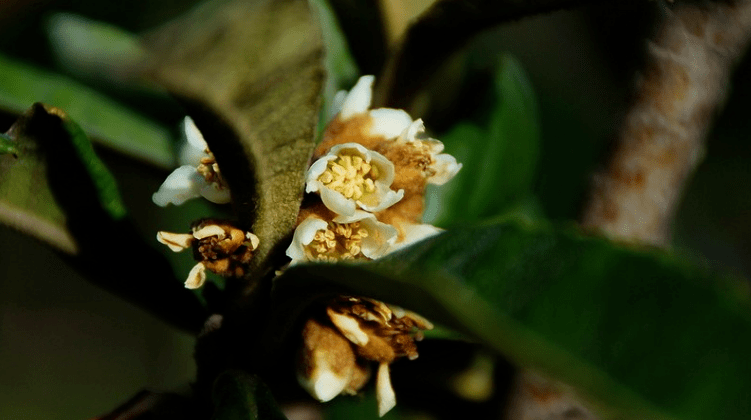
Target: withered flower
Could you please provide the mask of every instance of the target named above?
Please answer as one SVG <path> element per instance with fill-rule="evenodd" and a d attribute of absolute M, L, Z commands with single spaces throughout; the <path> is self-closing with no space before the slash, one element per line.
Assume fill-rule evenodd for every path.
<path fill-rule="evenodd" d="M 225 221 L 210 219 L 202 219 L 195 222 L 191 228 L 192 233 L 184 234 L 159 231 L 157 235 L 157 240 L 166 245 L 174 252 L 179 252 L 192 247 L 194 259 L 199 261 L 191 270 L 185 283 L 186 288 L 195 289 L 201 287 L 204 283 L 206 278 L 205 269 L 225 277 L 240 277 L 244 275 L 245 270 L 253 255 L 253 251 L 258 247 L 259 241 L 258 237 L 252 233 L 244 231 Z"/>
<path fill-rule="evenodd" d="M 314 397 L 322 401 L 327 401 L 341 393 L 355 393 L 362 388 L 367 380 L 363 366 L 370 361 L 378 363 L 376 386 L 379 414 L 382 416 L 396 405 L 396 398 L 390 381 L 389 364 L 401 356 L 413 360 L 418 357 L 416 342 L 422 339 L 421 331 L 434 328 L 431 323 L 418 315 L 373 299 L 344 296 L 339 296 L 326 305 L 326 320 L 309 319 L 303 332 L 303 346 L 298 362 L 298 378 L 302 386 Z"/>

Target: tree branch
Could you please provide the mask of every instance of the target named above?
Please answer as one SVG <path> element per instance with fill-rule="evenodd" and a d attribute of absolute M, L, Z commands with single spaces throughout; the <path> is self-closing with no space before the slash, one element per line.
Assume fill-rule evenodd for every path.
<path fill-rule="evenodd" d="M 714 116 L 722 107 L 729 90 L 729 79 L 732 66 L 745 50 L 751 35 L 751 0 L 732 3 L 678 4 L 667 16 L 654 41 L 648 44 L 648 64 L 638 82 L 634 103 L 627 114 L 607 168 L 596 176 L 590 198 L 582 215 L 583 227 L 596 229 L 613 238 L 640 241 L 664 247 L 669 242 L 672 219 L 687 180 L 699 163 L 704 153 L 704 142 Z"/>

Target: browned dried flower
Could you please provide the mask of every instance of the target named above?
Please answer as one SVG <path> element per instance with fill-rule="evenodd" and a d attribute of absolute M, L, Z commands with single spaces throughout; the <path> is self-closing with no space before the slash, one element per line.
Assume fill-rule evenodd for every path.
<path fill-rule="evenodd" d="M 188 234 L 173 233 L 160 231 L 157 235 L 157 240 L 166 245 L 174 252 L 179 252 L 192 247 L 194 259 L 199 261 L 191 270 L 185 283 L 186 288 L 196 289 L 202 286 L 206 278 L 205 269 L 225 277 L 240 277 L 244 275 L 247 266 L 253 255 L 253 251 L 258 247 L 259 241 L 258 237 L 252 233 L 241 230 L 229 222 L 215 219 L 202 219 L 193 223 L 191 227 L 192 233 Z"/>
<path fill-rule="evenodd" d="M 386 414 L 397 402 L 390 382 L 389 365 L 399 357 L 407 357 L 412 360 L 418 357 L 415 341 L 422 339 L 421 330 L 431 329 L 433 324 L 418 315 L 373 299 L 344 296 L 339 296 L 326 305 L 326 320 L 309 319 L 303 331 L 303 345 L 298 362 L 298 378 L 302 386 L 320 401 L 327 401 L 340 394 L 353 394 L 360 390 L 368 379 L 367 362 L 378 362 L 376 389 L 380 415 Z"/>

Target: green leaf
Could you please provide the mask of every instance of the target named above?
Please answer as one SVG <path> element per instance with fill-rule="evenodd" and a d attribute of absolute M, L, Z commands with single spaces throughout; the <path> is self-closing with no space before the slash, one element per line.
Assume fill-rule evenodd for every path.
<path fill-rule="evenodd" d="M 184 288 L 175 278 L 167 261 L 138 235 L 128 219 L 114 179 L 94 152 L 91 144 L 82 129 L 58 108 L 37 103 L 16 122 L 7 133 L 17 151 L 17 157 L 8 154 L 0 155 L 0 222 L 39 239 L 61 252 L 68 261 L 92 282 L 141 306 L 180 328 L 197 332 L 206 317 L 205 310 L 195 296 Z"/>
<path fill-rule="evenodd" d="M 346 292 L 395 303 L 477 338 L 521 366 L 539 370 L 574 387 L 601 409 L 602 419 L 742 419 L 751 416 L 751 363 L 751 311 L 747 285 L 709 272 L 680 258 L 648 249 L 636 249 L 619 246 L 602 239 L 582 236 L 573 230 L 554 230 L 507 223 L 448 231 L 386 258 L 368 264 L 306 265 L 292 267 L 276 283 L 276 299 L 297 295 L 299 304 L 330 294 Z"/>
<path fill-rule="evenodd" d="M 118 27 L 102 22 L 94 21 L 78 15 L 67 13 L 58 13 L 51 16 L 47 22 L 46 27 L 52 50 L 60 64 L 67 70 L 77 75 L 89 78 L 100 79 L 115 77 L 124 78 L 145 58 L 145 52 L 138 42 L 138 37 Z"/>
<path fill-rule="evenodd" d="M 480 102 L 489 104 L 480 108 L 482 115 L 476 119 L 483 122 L 463 121 L 441 137 L 446 147 L 446 152 L 453 155 L 463 164 L 463 168 L 452 181 L 442 186 L 431 186 L 427 194 L 426 222 L 434 222 L 439 225 L 450 225 L 459 222 L 472 222 L 500 215 L 518 206 L 531 194 L 538 161 L 540 137 L 538 110 L 531 85 L 519 62 L 509 54 L 500 59 L 488 98 Z"/>
<path fill-rule="evenodd" d="M 233 205 L 242 226 L 252 230 L 260 239 L 248 278 L 247 287 L 253 287 L 284 260 L 282 241 L 290 236 L 295 226 L 304 187 L 304 176 L 314 145 L 320 108 L 320 98 L 325 76 L 321 30 L 306 0 L 279 1 L 210 1 L 145 39 L 153 57 L 152 77 L 183 102 L 205 137 L 232 191 Z"/>
<path fill-rule="evenodd" d="M 10 137 L 5 134 L 0 134 L 0 155 L 5 154 L 10 154 L 14 156 L 14 157 L 18 157 L 18 151 L 16 147 L 15 143 Z"/>
<path fill-rule="evenodd" d="M 213 391 L 214 412 L 212 420 L 287 420 L 277 405 L 269 389 L 257 376 L 240 371 L 228 371 L 219 375 L 214 384 Z"/>
<path fill-rule="evenodd" d="M 82 126 L 84 130 L 100 143 L 117 151 L 163 168 L 173 168 L 175 159 L 172 152 L 169 131 L 161 126 L 99 93 L 68 78 L 41 70 L 32 66 L 9 59 L 0 55 L 0 94 L 0 107 L 20 113 L 36 102 L 43 102 L 63 109 Z"/>

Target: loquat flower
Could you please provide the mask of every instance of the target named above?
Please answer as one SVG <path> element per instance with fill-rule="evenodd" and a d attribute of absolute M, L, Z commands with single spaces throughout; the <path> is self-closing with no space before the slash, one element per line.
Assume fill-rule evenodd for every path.
<path fill-rule="evenodd" d="M 298 225 L 293 236 L 293 240 L 286 253 L 292 260 L 291 264 L 307 261 L 314 261 L 333 262 L 341 260 L 372 260 L 385 254 L 393 244 L 397 234 L 396 229 L 389 225 L 377 221 L 374 215 L 363 211 L 356 211 L 353 215 L 348 217 L 339 215 L 330 220 L 325 220 L 316 215 L 310 215 Z"/>
<path fill-rule="evenodd" d="M 399 201 L 403 196 L 403 191 L 395 191 L 390 188 L 395 176 L 394 165 L 383 156 L 356 143 L 346 143 L 335 146 L 324 156 L 315 161 L 311 166 L 306 177 L 306 192 L 318 192 L 325 206 L 339 215 L 352 216 L 358 208 L 371 212 L 381 211 Z"/>
<path fill-rule="evenodd" d="M 245 270 L 253 255 L 253 251 L 258 248 L 259 240 L 253 233 L 244 231 L 225 221 L 210 219 L 203 219 L 194 223 L 189 234 L 174 233 L 161 231 L 157 233 L 157 240 L 161 243 L 167 245 L 173 252 L 179 252 L 192 247 L 194 257 L 198 262 L 191 270 L 185 283 L 185 287 L 191 289 L 200 288 L 206 281 L 206 269 L 224 277 L 240 277 L 245 274 Z"/>
<path fill-rule="evenodd" d="M 174 170 L 152 196 L 152 201 L 163 208 L 169 204 L 180 205 L 190 199 L 202 196 L 212 202 L 219 204 L 229 203 L 230 199 L 230 192 L 222 176 L 213 154 L 209 149 L 202 135 L 190 117 L 186 117 L 183 122 L 184 133 L 186 140 L 179 154 L 179 159 L 181 166 Z"/>

